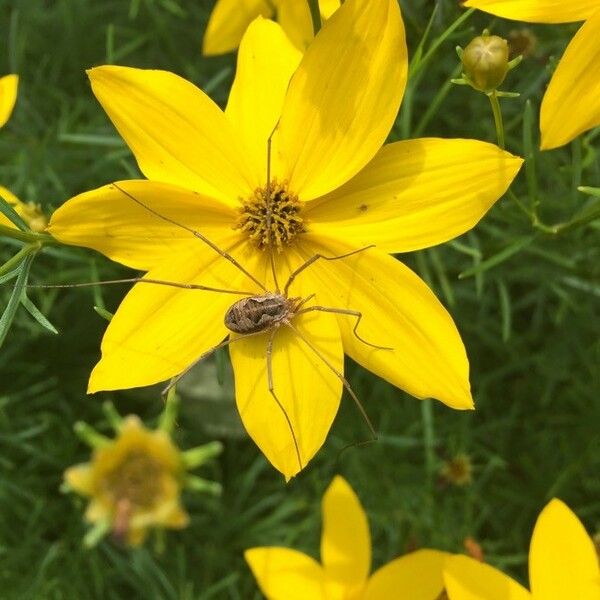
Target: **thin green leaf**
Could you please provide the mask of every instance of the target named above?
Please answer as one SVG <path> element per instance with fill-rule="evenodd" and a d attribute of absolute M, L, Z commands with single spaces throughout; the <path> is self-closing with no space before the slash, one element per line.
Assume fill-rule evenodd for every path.
<path fill-rule="evenodd" d="M 18 277 L 7 305 L 0 319 L 0 349 L 5 340 L 21 300 L 21 298 L 27 282 L 31 265 L 33 261 L 33 256 L 31 255 L 24 259 L 18 269 Z"/>
<path fill-rule="evenodd" d="M 35 320 L 45 329 L 50 332 L 54 334 L 58 334 L 58 331 L 27 296 L 24 289 L 21 302 L 24 307 Z"/>
<path fill-rule="evenodd" d="M 23 231 L 29 231 L 29 228 L 23 219 L 19 216 L 11 205 L 0 195 L 0 212 L 5 216 L 18 228 Z"/>
<path fill-rule="evenodd" d="M 505 261 L 522 250 L 534 241 L 534 235 L 519 239 L 500 252 L 486 260 L 483 261 L 478 265 L 459 274 L 459 279 L 463 279 L 488 270 Z"/>

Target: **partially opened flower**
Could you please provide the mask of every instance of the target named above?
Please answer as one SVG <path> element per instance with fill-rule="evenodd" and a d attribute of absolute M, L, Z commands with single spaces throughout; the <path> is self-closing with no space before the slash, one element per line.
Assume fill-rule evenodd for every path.
<path fill-rule="evenodd" d="M 14 108 L 16 102 L 19 78 L 14 73 L 0 78 L 0 127 L 4 126 L 10 117 Z"/>
<path fill-rule="evenodd" d="M 540 513 L 533 532 L 529 554 L 529 569 L 530 591 L 495 568 L 465 556 L 453 556 L 448 558 L 444 570 L 444 579 L 449 600 L 598 600 L 600 596 L 600 569 L 594 543 L 577 517 L 564 503 L 554 498 Z"/>
<path fill-rule="evenodd" d="M 245 557 L 261 590 L 268 600 L 437 600 L 443 590 L 442 568 L 447 554 L 436 550 L 422 549 L 393 560 L 370 575 L 371 567 L 371 541 L 367 517 L 356 494 L 342 477 L 337 475 L 329 486 L 322 500 L 323 528 L 321 538 L 321 564 L 306 554 L 283 547 L 259 547 L 246 550 Z"/>
<path fill-rule="evenodd" d="M 541 142 L 541 149 L 552 149 L 566 144 L 582 133 L 600 124 L 600 35 L 600 5 L 597 0 L 467 0 L 463 6 L 477 8 L 501 17 L 537 23 L 566 23 L 586 20 L 567 48 L 549 84 L 541 106 L 540 125 L 542 137 Z"/>
<path fill-rule="evenodd" d="M 313 38 L 313 26 L 307 0 L 217 0 L 208 22 L 203 41 L 203 54 L 208 55 L 219 55 L 235 50 L 239 45 L 244 33 L 252 21 L 260 16 L 268 18 L 276 18 L 286 34 L 298 50 L 304 51 Z M 319 5 L 322 21 L 327 20 L 340 5 L 340 0 L 320 0 Z"/>
<path fill-rule="evenodd" d="M 287 327 L 279 327 L 273 340 L 272 378 L 267 371 L 270 332 L 238 339 L 230 345 L 238 408 L 245 428 L 273 465 L 289 478 L 300 471 L 321 447 L 337 412 L 341 396 L 344 352 L 372 372 L 419 398 L 434 397 L 456 409 L 472 409 L 467 355 L 454 322 L 424 281 L 387 253 L 415 250 L 442 243 L 472 228 L 508 187 L 523 161 L 490 144 L 471 140 L 418 139 L 382 146 L 396 116 L 406 81 L 408 58 L 397 0 L 347 0 L 325 25 L 302 57 L 275 22 L 259 19 L 250 26 L 240 46 L 236 78 L 224 113 L 197 87 L 171 73 L 110 66 L 90 70 L 93 91 L 134 153 L 147 180 L 126 181 L 87 192 L 67 202 L 53 215 L 48 231 L 61 242 L 91 247 L 128 266 L 148 272 L 148 278 L 260 293 L 277 288 L 271 274 L 271 256 L 280 287 L 296 269 L 318 254 L 330 258 L 355 253 L 347 259 L 316 261 L 292 282 L 290 295 L 311 300 L 306 304 L 356 312 L 341 315 L 317 310 L 298 316 L 293 325 L 313 348 Z M 91 375 L 88 392 L 148 385 L 176 376 L 230 333 L 223 320 L 235 297 L 228 294 L 136 284 L 110 322 L 102 344 L 102 358 Z M 251 278 L 180 225 L 200 231 L 245 268 Z M 272 135 L 272 153 L 268 166 L 267 141 Z"/>
<path fill-rule="evenodd" d="M 25 222 L 31 230 L 38 233 L 44 231 L 47 225 L 48 221 L 46 217 L 38 204 L 31 202 L 23 202 L 7 188 L 0 186 L 0 197 L 10 205 L 15 211 Z M 0 224 L 12 228 L 16 227 L 11 220 L 7 218 L 4 214 L 0 213 Z"/>

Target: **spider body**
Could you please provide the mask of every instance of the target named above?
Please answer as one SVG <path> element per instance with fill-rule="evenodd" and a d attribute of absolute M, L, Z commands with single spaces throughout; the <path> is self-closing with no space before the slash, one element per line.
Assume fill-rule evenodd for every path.
<path fill-rule="evenodd" d="M 224 318 L 224 324 L 230 331 L 241 334 L 247 334 L 270 330 L 290 321 L 296 312 L 301 302 L 300 298 L 290 298 L 280 293 L 268 292 L 264 294 L 241 299 L 234 303 L 227 311 Z"/>

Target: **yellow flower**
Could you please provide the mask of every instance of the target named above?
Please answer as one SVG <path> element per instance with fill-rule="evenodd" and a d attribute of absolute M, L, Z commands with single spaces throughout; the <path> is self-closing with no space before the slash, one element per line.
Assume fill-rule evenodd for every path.
<path fill-rule="evenodd" d="M 149 527 L 184 528 L 190 519 L 179 502 L 184 479 L 185 469 L 181 454 L 165 431 L 153 431 L 146 429 L 136 416 L 128 416 L 123 422 L 115 440 L 109 441 L 95 449 L 91 462 L 74 466 L 66 471 L 64 477 L 69 488 L 91 499 L 86 512 L 86 518 L 90 523 L 105 525 L 120 539 L 130 545 L 138 545 L 144 541 Z"/>
<path fill-rule="evenodd" d="M 444 570 L 444 578 L 449 600 L 598 600 L 600 596 L 600 570 L 593 542 L 576 515 L 560 500 L 553 498 L 539 515 L 532 536 L 529 554 L 529 575 L 531 592 L 493 567 L 464 556 L 455 556 L 448 558 Z"/>
<path fill-rule="evenodd" d="M 276 16 L 277 20 L 291 41 L 299 50 L 304 51 L 313 38 L 313 27 L 310 12 L 306 0 L 218 0 L 209 19 L 203 41 L 203 55 L 219 55 L 235 50 L 239 45 L 244 33 L 251 22 L 259 16 L 270 18 Z M 319 4 L 322 21 L 327 20 L 340 5 L 340 0 L 320 0 Z"/>
<path fill-rule="evenodd" d="M 18 76 L 14 74 L 11 74 L 0 78 L 0 127 L 4 126 L 10 117 L 16 102 L 18 86 Z"/>
<path fill-rule="evenodd" d="M 25 222 L 31 230 L 38 233 L 44 231 L 48 222 L 39 205 L 32 202 L 27 203 L 23 202 L 9 190 L 0 185 L 0 197 L 8 203 Z M 12 228 L 16 227 L 4 214 L 0 213 L 0 225 L 4 225 Z"/>
<path fill-rule="evenodd" d="M 382 146 L 396 117 L 406 81 L 408 64 L 403 25 L 396 0 L 347 0 L 325 25 L 303 57 L 290 43 L 277 23 L 259 18 L 249 28 L 240 47 L 236 78 L 224 113 L 197 87 L 172 73 L 111 66 L 90 70 L 93 91 L 134 153 L 146 179 L 117 184 L 156 213 L 125 197 L 115 186 L 106 186 L 71 199 L 53 215 L 48 231 L 61 242 L 94 248 L 117 262 L 148 272 L 148 278 L 263 293 L 258 285 L 190 233 L 167 219 L 198 230 L 231 255 L 270 290 L 275 290 L 265 239 L 275 240 L 274 264 L 282 286 L 292 271 L 317 254 L 334 257 L 377 244 L 344 260 L 316 261 L 294 281 L 289 295 L 304 298 L 313 294 L 315 305 L 362 312 L 359 333 L 371 343 L 394 350 L 375 349 L 354 336 L 356 318 L 315 311 L 298 316 L 293 325 L 329 363 L 322 360 L 288 327 L 278 328 L 272 353 L 273 383 L 280 407 L 268 391 L 266 351 L 270 333 L 241 339 L 230 346 L 238 408 L 247 431 L 273 465 L 289 478 L 305 466 L 323 444 L 339 406 L 343 384 L 331 367 L 342 373 L 344 352 L 374 373 L 418 398 L 434 397 L 459 410 L 472 408 L 466 352 L 454 322 L 424 281 L 387 253 L 415 250 L 441 243 L 471 229 L 508 187 L 523 161 L 490 144 L 471 140 L 418 139 Z M 223 319 L 233 302 L 232 295 L 162 286 L 136 285 L 119 307 L 102 341 L 102 358 L 91 375 L 88 391 L 130 388 L 166 380 L 178 374 L 229 335 Z M 267 182 L 267 140 L 276 126 L 270 171 L 273 180 Z M 267 188 L 270 194 L 271 220 L 265 218 Z"/>
<path fill-rule="evenodd" d="M 543 99 L 540 118 L 541 138 L 541 148 L 546 150 L 559 147 L 569 142 L 582 133 L 600 124 L 600 37 L 597 33 L 600 29 L 600 5 L 598 0 L 467 0 L 463 6 L 476 8 L 506 18 L 531 22 L 548 23 L 564 23 L 586 20 L 567 48 L 551 80 Z"/>
<path fill-rule="evenodd" d="M 442 567 L 448 554 L 438 551 L 425 549 L 414 552 L 392 561 L 369 576 L 371 565 L 371 542 L 367 517 L 354 491 L 342 477 L 336 476 L 326 491 L 322 503 L 323 529 L 321 539 L 321 564 L 303 553 L 283 547 L 260 547 L 246 550 L 245 557 L 263 593 L 268 600 L 391 600 L 397 598 L 404 598 L 412 600 L 437 600 L 443 590 Z"/>

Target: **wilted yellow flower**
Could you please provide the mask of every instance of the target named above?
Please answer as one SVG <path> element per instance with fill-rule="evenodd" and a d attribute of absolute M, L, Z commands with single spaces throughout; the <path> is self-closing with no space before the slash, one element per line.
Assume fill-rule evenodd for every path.
<path fill-rule="evenodd" d="M 448 558 L 444 570 L 444 579 L 449 600 L 598 600 L 600 596 L 600 570 L 593 542 L 576 516 L 561 500 L 553 499 L 539 515 L 532 536 L 529 554 L 529 575 L 531 592 L 495 568 L 465 556 L 453 556 Z"/>
<path fill-rule="evenodd" d="M 208 55 L 217 55 L 235 50 L 239 45 L 245 31 L 252 21 L 260 16 L 268 18 L 275 17 L 291 41 L 299 50 L 304 51 L 313 38 L 313 27 L 310 12 L 306 0 L 218 0 L 209 19 L 203 41 L 203 54 Z M 319 4 L 322 21 L 327 20 L 340 5 L 340 0 L 319 0 Z"/>
<path fill-rule="evenodd" d="M 321 539 L 321 564 L 303 553 L 283 547 L 259 547 L 246 550 L 245 557 L 261 590 L 268 600 L 391 600 L 397 598 L 416 600 L 437 600 L 443 590 L 442 568 L 447 554 L 436 550 L 422 549 L 394 560 L 369 575 L 371 570 L 371 542 L 368 520 L 357 496 L 347 482 L 342 477 L 336 476 L 324 495 L 322 503 L 323 529 Z"/>
<path fill-rule="evenodd" d="M 549 84 L 541 106 L 540 125 L 542 137 L 541 142 L 541 149 L 551 149 L 564 145 L 582 133 L 600 124 L 600 34 L 600 6 L 598 0 L 467 0 L 463 6 L 476 8 L 506 18 L 531 22 L 548 23 L 563 23 L 586 20 L 567 48 Z"/>
<path fill-rule="evenodd" d="M 4 126 L 10 117 L 16 102 L 19 77 L 13 73 L 0 78 L 0 127 Z"/>
<path fill-rule="evenodd" d="M 48 221 L 41 209 L 40 205 L 32 202 L 27 203 L 23 202 L 9 190 L 0 185 L 0 197 L 6 201 L 25 222 L 31 230 L 37 233 L 44 231 L 48 223 Z M 0 224 L 13 228 L 16 227 L 4 214 L 0 213 Z"/>
<path fill-rule="evenodd" d="M 403 25 L 397 0 L 347 0 L 329 20 L 302 57 L 276 23 L 260 18 L 250 26 L 241 44 L 236 75 L 225 113 L 197 87 L 171 73 L 110 66 L 90 70 L 93 91 L 134 153 L 147 180 L 126 181 L 81 194 L 54 212 L 48 232 L 61 242 L 94 248 L 112 259 L 148 273 L 148 278 L 260 293 L 276 289 L 270 263 L 271 252 L 278 281 L 282 286 L 293 271 L 318 254 L 330 258 L 354 253 L 349 259 L 316 261 L 293 282 L 289 295 L 312 299 L 306 304 L 362 313 L 359 333 L 379 350 L 355 336 L 356 317 L 315 310 L 296 317 L 292 327 L 280 326 L 273 339 L 272 378 L 268 376 L 266 356 L 272 332 L 238 339 L 230 345 L 238 408 L 246 430 L 274 466 L 289 478 L 305 466 L 323 444 L 338 409 L 341 396 L 344 352 L 374 373 L 419 398 L 434 397 L 456 409 L 472 409 L 467 355 L 453 320 L 425 283 L 389 253 L 410 251 L 442 243 L 472 228 L 507 188 L 523 162 L 494 145 L 472 140 L 423 139 L 383 145 L 396 117 L 406 82 L 408 64 Z M 102 358 L 90 377 L 88 392 L 148 385 L 175 377 L 230 334 L 223 320 L 232 304 L 232 295 L 162 286 L 136 285 L 117 310 L 102 341 Z M 245 267 L 249 277 L 177 223 L 201 232 Z M 266 143 L 276 126 L 269 166 Z M 270 378 L 279 401 L 269 392 Z M 122 189 L 140 202 L 126 198 Z"/>
<path fill-rule="evenodd" d="M 165 431 L 146 429 L 137 416 L 128 416 L 123 422 L 116 438 L 101 445 L 94 450 L 91 462 L 74 466 L 66 471 L 64 477 L 69 488 L 91 499 L 85 514 L 86 520 L 112 532 L 117 538 L 130 545 L 137 545 L 143 542 L 150 527 L 184 528 L 190 519 L 181 505 L 180 496 L 184 481 L 185 467 L 181 453 Z"/>
<path fill-rule="evenodd" d="M 466 485 L 472 483 L 473 467 L 470 456 L 467 454 L 458 454 L 444 462 L 440 471 L 440 475 L 448 482 L 455 485 L 460 486 Z"/>

